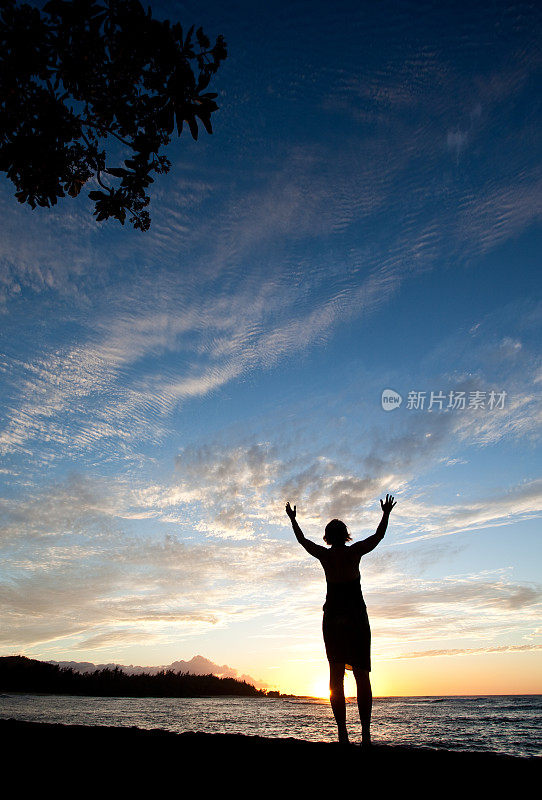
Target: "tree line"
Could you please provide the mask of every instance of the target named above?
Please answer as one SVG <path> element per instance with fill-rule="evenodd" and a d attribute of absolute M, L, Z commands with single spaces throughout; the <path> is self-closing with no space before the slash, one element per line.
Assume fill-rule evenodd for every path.
<path fill-rule="evenodd" d="M 85 674 L 79 673 L 73 669 L 21 656 L 0 657 L 0 691 L 20 693 L 61 694 L 85 696 L 132 697 L 176 697 L 235 696 L 252 697 L 265 696 L 265 692 L 259 690 L 249 683 L 229 677 L 218 677 L 212 674 L 201 675 L 165 670 L 155 674 L 126 674 L 120 667 L 99 669 Z"/>

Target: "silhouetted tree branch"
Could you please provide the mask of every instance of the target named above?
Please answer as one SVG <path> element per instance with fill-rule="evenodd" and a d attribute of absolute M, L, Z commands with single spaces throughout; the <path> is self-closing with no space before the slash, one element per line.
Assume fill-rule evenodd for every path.
<path fill-rule="evenodd" d="M 0 0 L 0 167 L 16 186 L 16 199 L 33 207 L 50 207 L 67 194 L 74 198 L 93 176 L 100 188 L 89 192 L 98 222 L 113 217 L 124 224 L 127 213 L 134 227 L 146 231 L 150 225 L 148 188 L 154 180 L 152 174 L 168 173 L 172 163 L 160 152 L 170 141 L 175 129 L 180 136 L 185 122 L 195 140 L 198 136 L 198 121 L 212 134 L 211 115 L 217 109 L 216 94 L 205 91 L 227 53 L 223 36 L 218 36 L 213 46 L 201 28 L 183 33 L 182 25 L 153 19 L 150 8 L 146 13 L 138 0 L 50 0 L 41 11 L 27 4 L 16 5 L 14 0 Z M 107 140 L 114 141 L 113 149 L 104 149 Z M 113 155 L 118 165 L 109 164 Z"/>

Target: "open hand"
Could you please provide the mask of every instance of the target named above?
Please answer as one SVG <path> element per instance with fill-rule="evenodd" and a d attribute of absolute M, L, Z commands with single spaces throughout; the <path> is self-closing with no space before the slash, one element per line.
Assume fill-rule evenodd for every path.
<path fill-rule="evenodd" d="M 396 504 L 392 495 L 386 494 L 386 498 L 385 501 L 380 500 L 381 507 L 384 514 L 390 514 L 392 509 Z"/>
<path fill-rule="evenodd" d="M 286 505 L 286 509 L 285 509 L 287 514 L 292 522 L 296 517 L 296 505 L 294 505 L 293 510 L 291 507 L 289 502 L 287 502 Z"/>

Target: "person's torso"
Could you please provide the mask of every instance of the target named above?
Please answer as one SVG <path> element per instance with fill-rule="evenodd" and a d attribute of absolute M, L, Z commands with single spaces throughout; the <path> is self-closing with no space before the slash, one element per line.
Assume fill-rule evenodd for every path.
<path fill-rule="evenodd" d="M 350 547 L 346 546 L 333 547 L 326 551 L 321 561 L 326 576 L 327 586 L 326 600 L 324 606 L 324 611 L 328 615 L 340 615 L 356 613 L 365 609 L 365 604 L 361 590 L 359 565 L 360 561 L 360 555 Z"/>
<path fill-rule="evenodd" d="M 359 579 L 360 575 L 359 567 L 360 559 L 360 555 L 350 546 L 330 547 L 321 558 L 321 562 L 325 572 L 327 583 L 342 583 Z"/>

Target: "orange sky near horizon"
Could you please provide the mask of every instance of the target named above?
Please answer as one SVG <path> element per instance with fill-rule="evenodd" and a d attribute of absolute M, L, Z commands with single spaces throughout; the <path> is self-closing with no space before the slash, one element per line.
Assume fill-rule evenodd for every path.
<path fill-rule="evenodd" d="M 531 694 L 542 694 L 542 653 L 538 651 L 522 652 L 505 652 L 470 655 L 438 656 L 379 660 L 373 658 L 373 670 L 371 674 L 373 693 L 375 697 L 399 696 L 439 696 Z M 324 661 L 321 666 L 311 665 L 310 669 L 290 668 L 281 669 L 273 686 L 283 693 L 321 697 L 328 697 L 327 683 L 328 679 L 327 666 Z M 347 696 L 355 696 L 355 682 L 351 672 L 346 671 L 345 692 Z"/>

